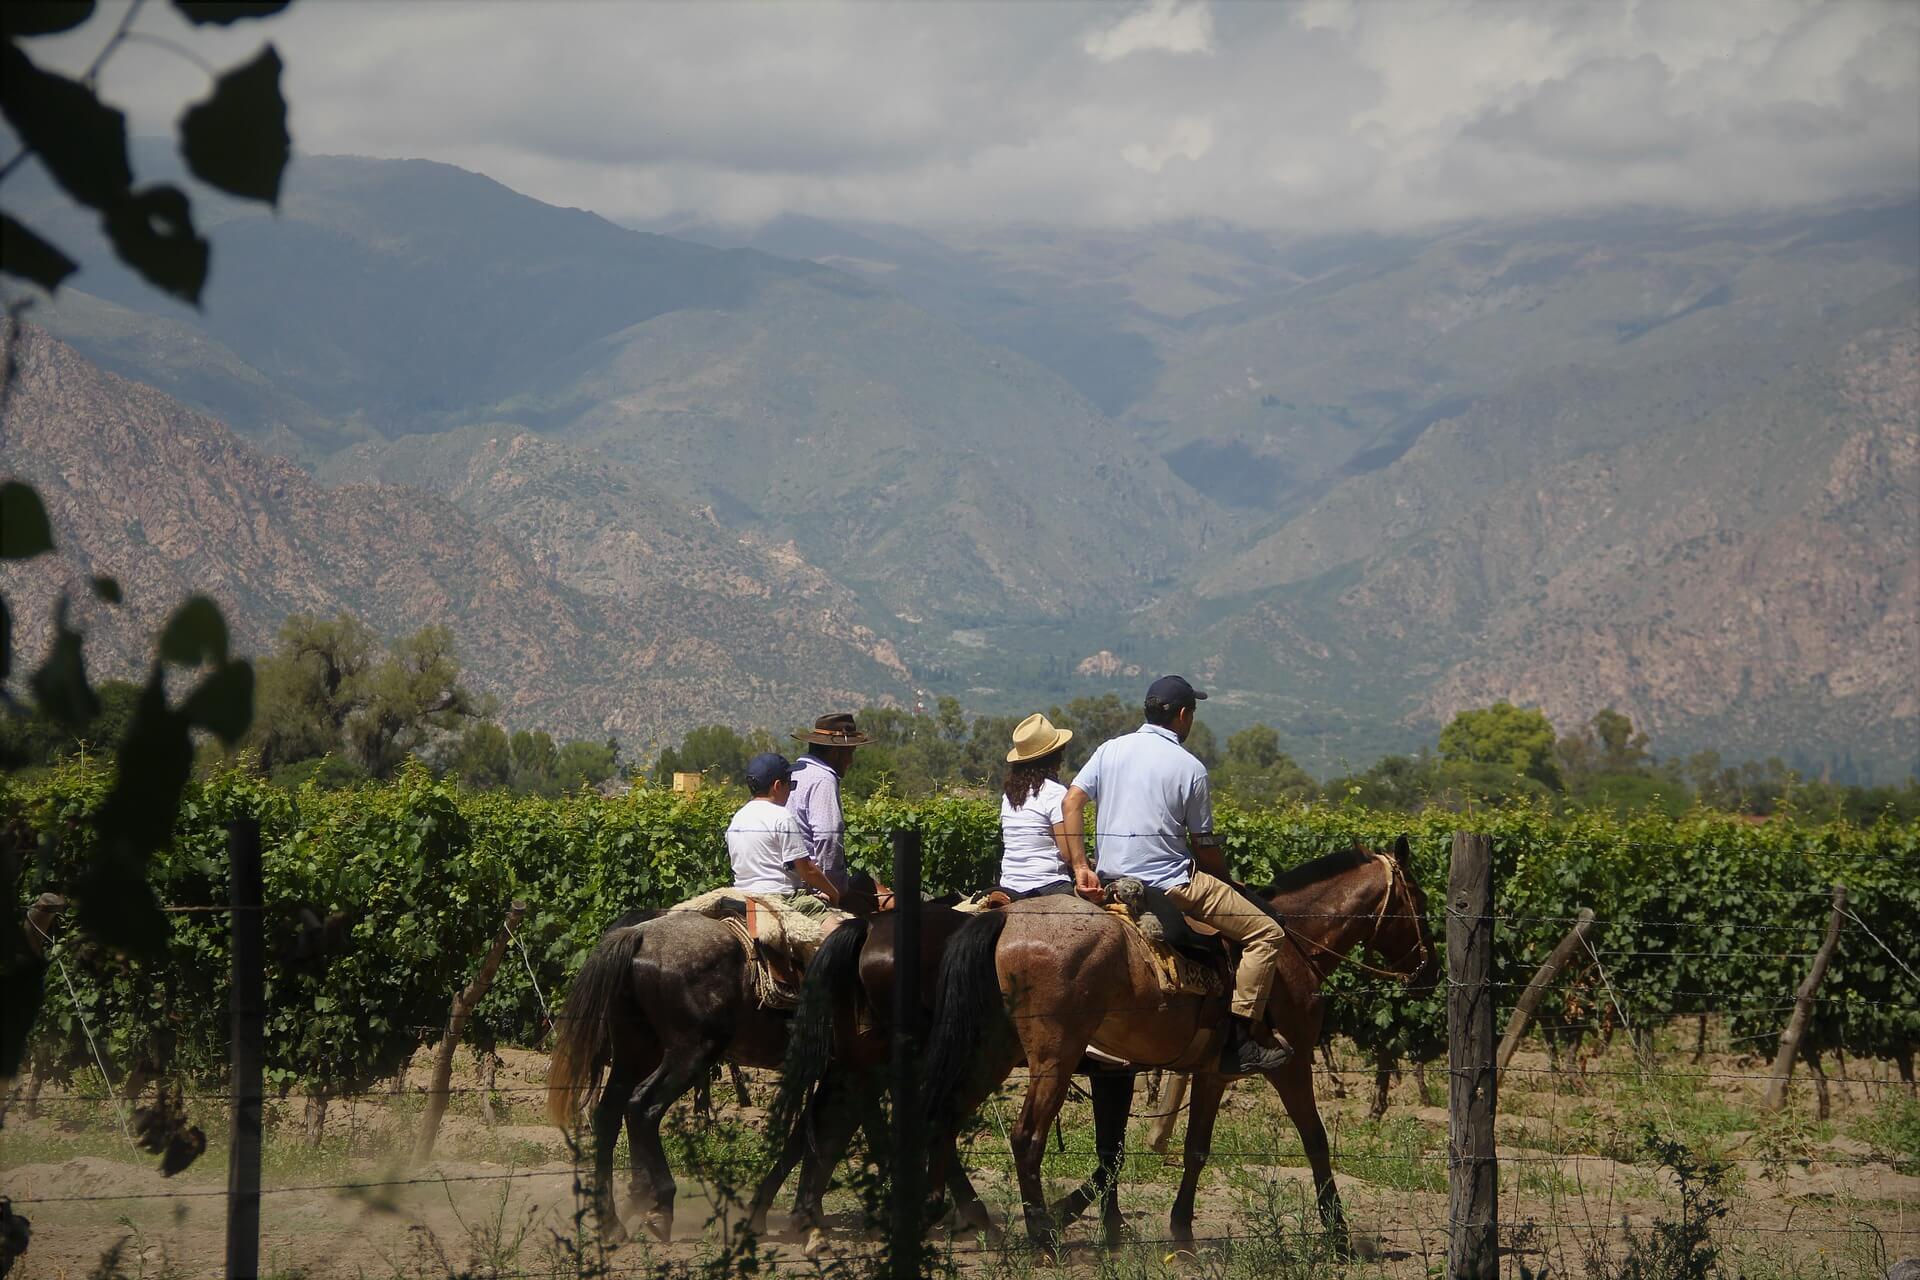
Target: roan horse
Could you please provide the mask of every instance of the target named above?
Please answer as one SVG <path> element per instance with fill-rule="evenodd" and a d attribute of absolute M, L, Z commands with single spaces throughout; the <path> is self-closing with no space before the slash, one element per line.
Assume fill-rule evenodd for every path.
<path fill-rule="evenodd" d="M 1030 1239 L 1049 1254 L 1057 1247 L 1058 1216 L 1073 1217 L 1100 1197 L 1108 1244 L 1119 1243 L 1118 1170 L 1133 1081 L 1131 1072 L 1093 1074 L 1099 1169 L 1095 1178 L 1048 1212 L 1040 1175 L 1045 1139 L 1090 1043 L 1140 1069 L 1179 1061 L 1203 1026 L 1206 1000 L 1197 996 L 1162 997 L 1157 978 L 1127 945 L 1121 921 L 1085 901 L 1060 897 L 1024 901 L 976 918 L 948 946 L 927 1057 L 925 1102 L 936 1175 L 958 1125 L 1024 1060 L 1030 1073 L 1027 1095 L 1010 1139 Z M 1323 979 L 1356 948 L 1366 947 L 1382 964 L 1368 971 L 1412 983 L 1430 970 L 1433 953 L 1421 893 L 1404 836 L 1389 856 L 1358 848 L 1325 856 L 1287 872 L 1261 896 L 1283 919 L 1291 946 L 1283 949 L 1264 1018 L 1293 1045 L 1307 1050 L 1320 1039 Z M 1304 1052 L 1268 1076 L 1299 1133 L 1313 1173 L 1322 1223 L 1341 1252 L 1350 1249 L 1323 1125 L 1313 1095 L 1310 1055 Z M 1173 1238 L 1191 1242 L 1195 1194 L 1228 1078 L 1202 1068 L 1193 1077 L 1181 1184 L 1170 1215 Z"/>
<path fill-rule="evenodd" d="M 627 1127 L 632 1165 L 629 1208 L 644 1214 L 647 1227 L 661 1240 L 670 1238 L 677 1188 L 660 1139 L 660 1123 L 668 1108 L 723 1060 L 751 1067 L 780 1068 L 785 1055 L 789 1015 L 760 1005 L 742 947 L 728 924 L 696 911 L 633 912 L 605 934 L 574 980 L 561 1014 L 549 1071 L 547 1110 L 549 1122 L 570 1133 L 582 1107 L 592 1105 L 595 1205 L 603 1240 L 615 1245 L 627 1237 L 611 1196 L 613 1154 L 623 1119 Z M 856 914 L 877 909 L 873 881 L 856 871 L 845 902 Z M 594 1096 L 611 1041 L 611 1069 L 604 1088 Z M 776 1180 L 764 1196 L 769 1203 L 779 1184 Z"/>
<path fill-rule="evenodd" d="M 755 1190 L 747 1219 L 754 1234 L 762 1234 L 774 1198 L 796 1162 L 802 1165 L 794 1218 L 807 1229 L 807 1253 L 812 1257 L 824 1242 L 822 1201 L 831 1173 L 859 1123 L 870 1118 L 850 1084 L 853 1072 L 885 1064 L 890 1044 L 893 912 L 876 912 L 872 880 L 856 870 L 846 903 L 861 913 L 839 925 L 811 960 L 800 1007 L 792 1012 L 760 1007 L 737 938 L 723 923 L 696 912 L 643 911 L 621 918 L 589 957 L 569 992 L 548 1076 L 548 1119 L 567 1131 L 590 1100 L 611 1040 L 611 1073 L 592 1112 L 595 1205 L 603 1239 L 612 1245 L 627 1238 L 611 1197 L 613 1150 L 624 1119 L 633 1163 L 629 1206 L 661 1240 L 669 1239 L 677 1189 L 662 1147 L 659 1127 L 666 1110 L 723 1059 L 760 1068 L 783 1068 L 790 1027 L 799 1022 L 802 1044 L 813 1038 L 805 1078 L 784 1089 L 774 1120 L 791 1124 L 774 1167 Z M 940 904 L 925 904 L 921 915 L 923 1015 L 931 1013 L 941 950 L 967 917 Z M 988 1215 L 955 1161 L 948 1181 L 960 1203 L 983 1226 Z M 856 977 L 859 1005 L 833 999 Z"/>

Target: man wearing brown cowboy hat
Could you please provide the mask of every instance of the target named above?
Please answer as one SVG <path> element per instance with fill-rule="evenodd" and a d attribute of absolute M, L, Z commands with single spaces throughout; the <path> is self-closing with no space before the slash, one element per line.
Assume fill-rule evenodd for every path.
<path fill-rule="evenodd" d="M 851 713 L 835 713 L 818 717 L 811 730 L 790 735 L 807 746 L 807 751 L 795 762 L 787 807 L 799 823 L 812 854 L 813 862 L 842 895 L 849 885 L 845 854 L 845 824 L 840 798 L 841 781 L 852 762 L 855 749 L 874 740 L 859 730 Z M 884 895 L 885 887 L 876 880 L 876 889 Z"/>

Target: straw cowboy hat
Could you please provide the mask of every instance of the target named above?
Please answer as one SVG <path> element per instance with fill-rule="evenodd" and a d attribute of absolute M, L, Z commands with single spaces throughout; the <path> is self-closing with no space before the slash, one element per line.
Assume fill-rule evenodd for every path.
<path fill-rule="evenodd" d="M 1006 755 L 1007 762 L 1016 764 L 1041 758 L 1061 748 L 1074 736 L 1072 730 L 1057 729 L 1044 714 L 1035 713 L 1022 720 L 1013 732 L 1013 750 Z"/>
<path fill-rule="evenodd" d="M 857 747 L 869 744 L 874 740 L 856 728 L 854 715 L 848 713 L 835 713 L 819 717 L 810 731 L 793 733 L 791 737 L 798 741 L 812 745 Z"/>

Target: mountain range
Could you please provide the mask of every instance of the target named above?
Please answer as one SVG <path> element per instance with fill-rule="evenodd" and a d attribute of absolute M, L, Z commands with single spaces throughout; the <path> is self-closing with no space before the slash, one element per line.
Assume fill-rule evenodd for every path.
<path fill-rule="evenodd" d="M 81 256 L 86 269 L 34 318 L 62 341 L 32 338 L 0 443 L 4 466 L 54 486 L 71 561 L 145 582 L 135 600 L 210 585 L 259 642 L 289 608 L 353 607 L 387 632 L 445 620 L 481 679 L 524 720 L 653 740 L 709 719 L 772 725 L 820 704 L 950 691 L 982 711 L 1130 687 L 1128 669 L 1184 668 L 1217 689 L 1207 711 L 1224 728 L 1266 718 L 1311 769 L 1429 738 L 1452 711 L 1503 697 L 1543 706 L 1564 728 L 1615 705 L 1671 752 L 1705 745 L 1895 776 L 1920 764 L 1920 374 L 1916 374 L 1920 202 L 1699 220 L 1652 214 L 1293 242 L 1232 228 L 1185 225 L 1125 233 L 1006 228 L 942 233 L 784 218 L 744 231 L 687 218 L 638 229 L 531 200 L 478 175 L 428 162 L 299 157 L 277 214 L 196 196 L 215 256 L 202 313 L 165 301 L 130 276 L 44 182 L 9 187 L 9 208 Z M 129 660 L 146 617 L 99 621 Z M 45 567 L 7 584 L 46 604 L 58 576 Z M 142 177 L 166 177 L 164 153 L 142 149 Z M 164 509 L 220 514 L 168 525 Z"/>

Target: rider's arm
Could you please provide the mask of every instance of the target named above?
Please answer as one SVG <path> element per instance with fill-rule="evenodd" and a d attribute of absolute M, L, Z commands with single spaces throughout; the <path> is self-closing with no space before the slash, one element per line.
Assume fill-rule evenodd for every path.
<path fill-rule="evenodd" d="M 1077 881 L 1080 868 L 1089 866 L 1085 843 L 1085 811 L 1090 799 L 1088 793 L 1076 784 L 1069 787 L 1062 803 L 1063 818 L 1056 830 L 1068 865 L 1074 869 Z"/>
<path fill-rule="evenodd" d="M 1076 892 L 1091 901 L 1098 902 L 1104 899 L 1104 890 L 1100 885 L 1097 876 L 1088 863 L 1084 849 L 1084 840 L 1070 842 L 1067 835 L 1068 821 L 1064 819 L 1060 822 L 1052 824 L 1052 833 L 1073 878 Z"/>
<path fill-rule="evenodd" d="M 797 876 L 811 887 L 820 892 L 830 904 L 838 906 L 840 898 L 839 892 L 811 855 L 792 860 L 786 864 L 788 871 Z"/>
<path fill-rule="evenodd" d="M 1209 780 L 1203 768 L 1198 768 L 1190 783 L 1185 813 L 1183 817 L 1188 834 L 1188 845 L 1198 869 L 1227 883 L 1234 883 L 1218 837 L 1214 832 Z"/>

